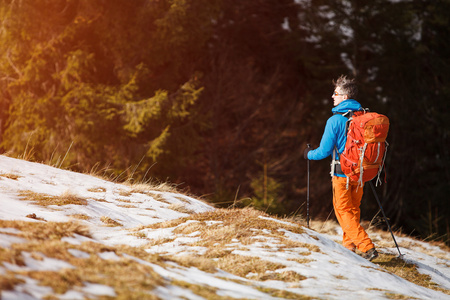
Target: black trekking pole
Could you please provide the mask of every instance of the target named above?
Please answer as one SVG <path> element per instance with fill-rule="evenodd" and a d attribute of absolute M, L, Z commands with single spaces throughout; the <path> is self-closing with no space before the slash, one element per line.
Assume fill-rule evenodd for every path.
<path fill-rule="evenodd" d="M 309 218 L 310 220 L 309 211 L 309 202 L 310 178 L 310 162 L 308 158 L 307 160 L 307 226 L 309 229 Z M 309 144 L 307 144 L 307 148 L 311 148 L 311 145 Z"/>
<path fill-rule="evenodd" d="M 401 254 L 400 250 L 393 233 L 390 225 L 383 209 L 381 203 L 379 199 L 372 181 L 369 182 L 372 190 L 377 201 L 383 216 L 386 223 L 393 239 L 399 253 L 398 259 L 399 258 L 400 258 L 404 255 L 402 254 Z"/>

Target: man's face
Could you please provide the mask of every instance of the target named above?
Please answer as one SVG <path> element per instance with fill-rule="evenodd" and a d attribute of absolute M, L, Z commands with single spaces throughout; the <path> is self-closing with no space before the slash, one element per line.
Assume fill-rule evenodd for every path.
<path fill-rule="evenodd" d="M 334 101 L 334 106 L 336 106 L 340 104 L 340 103 L 348 98 L 347 94 L 343 94 L 342 91 L 341 87 L 336 87 L 336 88 L 333 93 L 332 97 Z"/>

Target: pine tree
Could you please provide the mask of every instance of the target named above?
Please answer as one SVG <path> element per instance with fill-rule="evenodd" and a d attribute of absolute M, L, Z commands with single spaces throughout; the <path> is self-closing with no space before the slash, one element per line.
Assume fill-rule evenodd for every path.
<path fill-rule="evenodd" d="M 200 30 L 190 31 L 191 28 L 207 28 L 209 13 L 200 18 L 194 12 L 203 4 L 195 1 L 128 1 L 114 0 L 106 2 L 101 0 L 56 2 L 48 0 L 1 2 L 0 13 L 2 18 L 0 70 L 3 75 L 1 104 L 9 111 L 2 115 L 1 139 L 3 149 L 14 155 L 19 155 L 32 148 L 33 160 L 55 163 L 64 157 L 64 166 L 86 171 L 96 165 L 108 165 L 118 175 L 144 156 L 143 170 L 170 152 L 171 141 L 188 132 L 178 129 L 192 120 L 190 110 L 200 95 L 202 90 L 194 62 L 198 49 L 202 48 L 206 40 L 204 32 Z M 167 161 L 171 168 L 183 158 L 173 154 Z M 214 10 L 214 3 L 205 5 L 203 10 Z"/>

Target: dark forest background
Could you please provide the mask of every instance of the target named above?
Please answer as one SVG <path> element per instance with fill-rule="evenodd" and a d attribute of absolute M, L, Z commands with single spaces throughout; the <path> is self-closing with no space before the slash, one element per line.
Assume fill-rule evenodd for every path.
<path fill-rule="evenodd" d="M 79 171 L 105 174 L 119 180 L 171 182 L 220 206 L 251 205 L 272 213 L 304 216 L 306 197 L 306 162 L 302 156 L 307 143 L 318 146 L 327 118 L 331 115 L 333 80 L 342 74 L 356 77 L 360 90 L 358 98 L 362 105 L 389 117 L 391 123 L 385 183 L 378 190 L 385 210 L 395 228 L 425 238 L 449 241 L 450 145 L 449 138 L 450 60 L 450 1 L 322 0 L 0 0 L 0 138 L 2 151 L 9 155 Z M 311 163 L 311 217 L 325 219 L 331 214 L 332 207 L 328 160 Z M 370 220 L 378 213 L 378 205 L 367 188 L 362 211 L 364 219 Z"/>

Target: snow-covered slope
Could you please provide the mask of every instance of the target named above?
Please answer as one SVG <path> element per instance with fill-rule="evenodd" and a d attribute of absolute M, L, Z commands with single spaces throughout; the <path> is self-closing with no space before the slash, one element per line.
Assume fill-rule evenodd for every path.
<path fill-rule="evenodd" d="M 339 244 L 339 227 L 325 232 L 315 225 L 313 231 L 291 221 L 277 219 L 251 209 L 233 210 L 216 209 L 200 200 L 170 191 L 156 190 L 144 185 L 126 185 L 109 182 L 96 177 L 62 170 L 41 164 L 0 156 L 0 279 L 1 299 L 230 299 L 450 299 L 450 253 L 442 248 L 404 237 L 397 237 L 406 265 L 414 263 L 436 288 L 432 289 L 417 285 L 390 273 L 380 264 L 372 263 L 349 251 Z M 395 261 L 397 252 L 387 234 L 373 231 L 372 236 L 383 255 Z"/>

